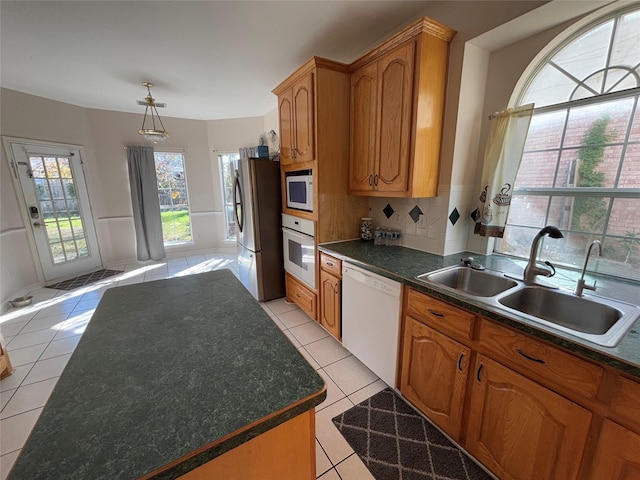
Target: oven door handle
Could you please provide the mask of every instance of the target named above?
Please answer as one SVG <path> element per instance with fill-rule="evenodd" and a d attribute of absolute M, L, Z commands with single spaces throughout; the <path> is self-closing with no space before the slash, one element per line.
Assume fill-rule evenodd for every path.
<path fill-rule="evenodd" d="M 282 228 L 284 234 L 288 235 L 295 238 L 299 240 L 302 245 L 310 244 L 315 246 L 314 241 L 314 237 L 305 233 L 294 230 L 284 226 Z"/>

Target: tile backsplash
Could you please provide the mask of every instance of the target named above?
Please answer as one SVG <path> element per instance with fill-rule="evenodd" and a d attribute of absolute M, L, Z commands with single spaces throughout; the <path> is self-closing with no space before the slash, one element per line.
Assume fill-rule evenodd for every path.
<path fill-rule="evenodd" d="M 407 247 L 438 254 L 448 254 L 466 250 L 468 238 L 473 229 L 473 222 L 469 215 L 475 206 L 473 202 L 475 187 L 468 187 L 456 186 L 452 188 L 440 186 L 438 197 L 422 198 L 383 198 L 373 197 L 369 199 L 370 216 L 373 220 L 374 227 L 389 228 L 402 231 L 402 245 Z"/>
<path fill-rule="evenodd" d="M 425 251 L 436 252 L 441 251 L 447 229 L 442 220 L 447 218 L 447 198 L 441 197 L 412 199 L 398 198 L 380 198 L 374 197 L 369 200 L 370 215 L 373 219 L 374 227 L 390 228 L 402 231 L 402 245 Z"/>

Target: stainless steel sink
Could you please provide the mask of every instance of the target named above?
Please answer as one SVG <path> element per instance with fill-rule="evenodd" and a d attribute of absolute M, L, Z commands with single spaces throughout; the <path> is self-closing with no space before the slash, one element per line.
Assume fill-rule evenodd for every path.
<path fill-rule="evenodd" d="M 598 296 L 579 297 L 567 292 L 540 287 L 528 286 L 497 298 L 498 303 L 539 323 L 567 332 L 584 339 L 608 347 L 615 346 L 640 316 L 640 308 L 634 305 Z"/>
<path fill-rule="evenodd" d="M 450 267 L 430 273 L 423 274 L 416 277 L 417 279 L 434 283 L 445 286 L 466 294 L 479 297 L 493 297 L 519 284 L 514 280 L 504 277 L 504 275 L 489 272 L 485 270 L 476 270 L 470 267 L 462 266 Z"/>

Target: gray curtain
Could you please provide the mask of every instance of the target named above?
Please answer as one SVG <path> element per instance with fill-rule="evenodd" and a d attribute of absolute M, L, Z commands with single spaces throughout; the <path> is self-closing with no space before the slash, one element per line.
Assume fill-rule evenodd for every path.
<path fill-rule="evenodd" d="M 134 224 L 136 238 L 137 260 L 159 260 L 165 258 L 165 253 L 156 176 L 154 156 L 152 147 L 127 147 L 127 155 Z"/>

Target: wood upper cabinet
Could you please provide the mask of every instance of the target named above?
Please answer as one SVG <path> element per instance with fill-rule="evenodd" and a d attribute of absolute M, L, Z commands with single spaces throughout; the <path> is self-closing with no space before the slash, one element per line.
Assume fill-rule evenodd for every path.
<path fill-rule="evenodd" d="M 400 388 L 403 395 L 455 440 L 459 441 L 471 353 L 469 348 L 410 317 L 405 317 Z"/>
<path fill-rule="evenodd" d="M 313 86 L 314 82 L 313 72 L 308 72 L 289 87 L 281 92 L 278 97 L 280 130 L 281 158 L 281 164 L 286 165 L 296 163 L 301 163 L 315 160 L 314 104 Z"/>
<path fill-rule="evenodd" d="M 629 430 L 607 419 L 603 425 L 591 471 L 590 480 L 636 480 L 640 478 L 640 435 Z"/>
<path fill-rule="evenodd" d="M 469 452 L 502 479 L 525 480 L 566 480 L 577 479 L 592 415 L 589 411 L 482 355 L 477 355 L 474 372 L 466 444 Z"/>
<path fill-rule="evenodd" d="M 349 108 L 350 78 L 348 65 L 319 57 L 312 57 L 273 89 L 278 98 L 280 133 L 281 180 L 283 195 L 282 209 L 284 213 L 304 218 L 316 222 L 315 238 L 317 243 L 322 243 L 355 238 L 359 235 L 359 220 L 368 214 L 368 198 L 348 195 L 349 119 Z M 299 170 L 311 170 L 313 181 L 313 211 L 305 211 L 288 208 L 286 200 L 286 175 Z"/>
<path fill-rule="evenodd" d="M 358 195 L 397 197 L 423 197 L 436 195 L 448 57 L 448 46 L 455 32 L 447 27 L 425 17 L 399 33 L 355 62 L 351 66 L 351 136 L 349 170 L 349 192 Z"/>
<path fill-rule="evenodd" d="M 349 191 L 354 192 L 365 192 L 373 188 L 373 176 L 375 169 L 376 153 L 377 97 L 377 78 L 378 64 L 374 63 L 366 66 L 351 74 L 350 145 Z"/>
<path fill-rule="evenodd" d="M 379 62 L 379 125 L 377 170 L 374 174 L 374 190 L 381 192 L 404 192 L 409 191 L 410 143 L 411 138 L 410 133 L 413 101 L 413 80 L 415 53 L 415 42 L 410 42 L 383 56 Z"/>

